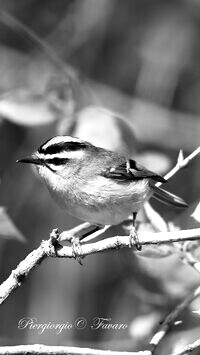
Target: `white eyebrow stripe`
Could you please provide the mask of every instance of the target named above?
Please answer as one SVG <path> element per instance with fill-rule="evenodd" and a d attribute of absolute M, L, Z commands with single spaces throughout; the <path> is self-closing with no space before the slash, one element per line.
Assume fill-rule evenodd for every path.
<path fill-rule="evenodd" d="M 56 158 L 63 159 L 81 159 L 85 154 L 86 153 L 82 150 L 78 150 L 76 151 L 64 151 L 59 153 L 51 154 L 37 153 L 38 157 L 45 160 Z"/>
<path fill-rule="evenodd" d="M 58 143 L 76 142 L 82 143 L 81 142 L 83 141 L 79 139 L 74 137 L 68 136 L 57 136 L 53 138 L 44 145 L 43 146 L 42 148 L 45 150 L 46 149 L 50 146 Z"/>

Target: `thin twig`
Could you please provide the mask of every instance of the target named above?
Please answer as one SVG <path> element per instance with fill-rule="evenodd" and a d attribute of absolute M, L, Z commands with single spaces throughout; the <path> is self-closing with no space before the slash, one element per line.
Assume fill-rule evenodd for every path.
<path fill-rule="evenodd" d="M 150 355 L 149 351 L 128 352 L 118 351 L 104 350 L 85 348 L 76 347 L 60 346 L 49 346 L 41 344 L 35 344 L 33 345 L 28 345 L 8 346 L 0 347 L 0 355 L 23 355 L 28 354 L 41 355 L 39 354 L 48 355 L 64 355 L 62 354 L 69 355 Z"/>
<path fill-rule="evenodd" d="M 197 288 L 184 299 L 165 319 L 161 325 L 156 333 L 151 340 L 149 344 L 149 349 L 151 352 L 152 355 L 156 349 L 158 345 L 171 327 L 178 316 L 182 313 L 184 309 L 186 309 L 191 302 L 200 295 L 200 286 Z"/>
<path fill-rule="evenodd" d="M 197 156 L 200 152 L 200 145 L 198 148 L 191 153 L 188 157 L 184 158 L 183 159 L 183 155 L 182 150 L 180 150 L 176 165 L 174 165 L 176 166 L 163 177 L 167 180 L 168 180 L 176 173 L 181 169 L 186 167 L 193 158 Z M 163 184 L 160 182 L 156 183 L 157 188 L 158 187 Z"/>
<path fill-rule="evenodd" d="M 195 350 L 200 348 L 200 339 L 198 339 L 198 340 L 184 347 L 181 351 L 171 354 L 172 355 L 186 355 L 194 351 Z"/>

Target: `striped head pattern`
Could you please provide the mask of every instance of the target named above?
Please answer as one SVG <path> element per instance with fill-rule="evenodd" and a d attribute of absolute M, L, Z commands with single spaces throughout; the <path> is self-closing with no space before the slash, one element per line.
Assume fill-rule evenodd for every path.
<path fill-rule="evenodd" d="M 90 143 L 86 142 L 74 137 L 66 136 L 57 136 L 48 140 L 43 144 L 39 147 L 36 153 L 37 156 L 40 160 L 42 162 L 53 171 L 59 170 L 59 167 L 63 167 L 70 160 L 78 160 L 85 156 L 85 152 L 88 148 L 92 146 Z"/>

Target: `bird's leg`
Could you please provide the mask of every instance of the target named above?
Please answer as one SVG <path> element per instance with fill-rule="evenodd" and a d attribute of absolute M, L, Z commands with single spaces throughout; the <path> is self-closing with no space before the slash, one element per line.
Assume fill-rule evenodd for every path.
<path fill-rule="evenodd" d="M 72 247 L 73 251 L 73 255 L 76 260 L 78 260 L 79 264 L 83 265 L 82 264 L 81 257 L 79 256 L 80 254 L 81 249 L 80 245 L 80 241 L 81 241 L 85 238 L 97 231 L 102 227 L 98 226 L 93 226 L 95 227 L 91 230 L 87 232 L 86 232 L 78 237 L 79 236 L 75 236 L 71 238 Z"/>
<path fill-rule="evenodd" d="M 130 248 L 133 244 L 139 252 L 140 250 L 141 252 L 142 247 L 139 241 L 138 235 L 135 227 L 135 222 L 137 214 L 135 211 L 133 214 L 133 224 L 131 228 L 130 235 Z"/>

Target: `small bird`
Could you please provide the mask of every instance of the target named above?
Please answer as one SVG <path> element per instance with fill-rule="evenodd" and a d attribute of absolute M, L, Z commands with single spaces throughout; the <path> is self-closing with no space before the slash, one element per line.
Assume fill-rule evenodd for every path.
<path fill-rule="evenodd" d="M 29 157 L 16 161 L 22 163 L 30 163 L 36 165 L 40 177 L 45 181 L 50 193 L 60 206 L 64 208 L 70 214 L 84 221 L 90 222 L 93 226 L 117 225 L 124 221 L 132 212 L 133 216 L 133 227 L 131 231 L 130 236 L 135 242 L 137 248 L 141 249 L 134 226 L 135 219 L 138 212 L 144 204 L 151 196 L 164 203 L 179 207 L 187 207 L 187 204 L 179 197 L 158 187 L 155 186 L 155 182 L 167 182 L 163 177 L 145 168 L 133 160 L 109 150 L 94 146 L 90 143 L 74 137 L 68 136 L 57 136 L 48 140 L 38 148 L 38 150 Z"/>

